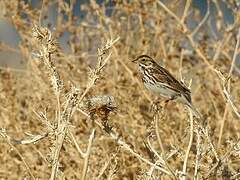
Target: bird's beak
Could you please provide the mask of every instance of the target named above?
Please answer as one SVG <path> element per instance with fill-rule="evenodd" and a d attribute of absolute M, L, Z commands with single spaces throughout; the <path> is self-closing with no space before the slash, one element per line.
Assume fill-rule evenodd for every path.
<path fill-rule="evenodd" d="M 131 61 L 135 63 L 138 59 L 139 58 L 137 58 Z"/>

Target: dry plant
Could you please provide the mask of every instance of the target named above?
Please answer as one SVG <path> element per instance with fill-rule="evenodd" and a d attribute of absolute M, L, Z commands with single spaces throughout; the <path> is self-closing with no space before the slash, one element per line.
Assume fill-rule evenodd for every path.
<path fill-rule="evenodd" d="M 239 4 L 237 0 L 222 1 L 208 0 L 206 14 L 202 17 L 190 0 L 165 3 L 156 0 L 140 1 L 106 1 L 100 4 L 92 0 L 88 3 L 79 5 L 77 1 L 41 1 L 38 9 L 25 1 L 0 1 L 1 20 L 13 25 L 20 37 L 19 48 L 13 48 L 5 42 L 0 42 L 0 51 L 18 54 L 23 63 L 23 69 L 0 67 L 0 132 L 1 138 L 0 161 L 2 165 L 0 171 L 0 179 L 150 179 L 240 179 L 240 79 L 239 59 L 240 55 L 240 23 Z M 148 54 L 178 77 L 183 83 L 191 85 L 193 102 L 204 118 L 201 120 L 195 119 L 190 111 L 185 111 L 184 106 L 173 101 L 166 105 L 161 103 L 155 110 L 150 108 L 156 97 L 145 90 L 137 75 L 136 66 L 130 61 L 142 54 Z M 224 19 L 224 14 L 221 9 L 221 4 L 231 11 L 234 21 L 228 24 Z M 48 12 L 52 8 L 56 13 L 56 23 L 49 23 Z M 85 14 L 81 17 L 75 14 L 77 7 Z M 215 7 L 216 11 L 211 10 L 210 6 Z"/>

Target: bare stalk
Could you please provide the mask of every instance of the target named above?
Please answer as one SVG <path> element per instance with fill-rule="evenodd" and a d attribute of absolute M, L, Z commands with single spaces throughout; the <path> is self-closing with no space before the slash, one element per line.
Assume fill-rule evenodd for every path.
<path fill-rule="evenodd" d="M 229 71 L 228 77 L 229 75 L 229 78 L 232 74 L 235 64 L 237 56 L 239 52 L 238 52 L 240 41 L 240 28 L 238 29 L 237 40 L 236 45 L 234 51 L 232 62 L 231 67 Z"/>
<path fill-rule="evenodd" d="M 91 151 L 91 149 L 95 133 L 95 129 L 93 129 L 91 135 L 90 134 L 88 145 L 87 150 L 84 156 L 84 164 L 82 174 L 81 180 L 85 180 L 86 178 L 87 171 L 88 169 L 89 159 Z"/>
<path fill-rule="evenodd" d="M 182 23 L 184 23 L 188 13 L 189 8 L 191 4 L 191 0 L 186 0 L 186 2 L 183 14 L 181 20 Z"/>
<path fill-rule="evenodd" d="M 84 158 L 85 154 L 84 153 L 79 146 L 75 137 L 69 129 L 68 132 L 70 136 L 70 137 L 74 144 L 77 150 L 80 155 L 80 157 Z"/>
<path fill-rule="evenodd" d="M 199 180 L 199 168 L 200 164 L 201 152 L 201 140 L 200 129 L 199 126 L 196 130 L 197 136 L 197 141 L 196 148 L 197 150 L 195 163 L 194 176 L 194 180 Z"/>
<path fill-rule="evenodd" d="M 194 37 L 194 36 L 199 30 L 202 26 L 207 20 L 210 14 L 210 5 L 209 0 L 207 0 L 207 11 L 204 17 L 198 25 L 193 31 L 191 34 L 192 37 Z"/>
<path fill-rule="evenodd" d="M 99 180 L 106 170 L 111 162 L 111 159 L 107 161 L 101 169 L 99 174 L 95 180 Z"/>
<path fill-rule="evenodd" d="M 116 132 L 112 131 L 106 133 L 112 138 L 112 139 L 124 149 L 137 158 L 143 162 L 151 166 L 155 166 L 155 164 L 144 158 L 139 154 L 132 149 L 123 139 L 119 137 L 119 136 Z M 156 167 L 154 167 L 158 170 L 159 170 L 164 173 L 168 175 L 171 175 L 171 173 L 165 168 L 158 166 Z M 95 122 L 102 130 L 106 131 L 102 124 L 99 121 L 95 120 Z M 90 116 L 85 112 L 80 109 L 78 109 L 78 111 L 87 116 L 88 117 Z"/>
<path fill-rule="evenodd" d="M 191 148 L 193 140 L 194 129 L 193 128 L 193 116 L 192 111 L 189 107 L 190 124 L 190 134 L 189 141 L 187 149 L 185 156 L 183 167 L 182 172 L 183 173 L 183 177 L 180 179 L 185 180 L 186 180 L 187 172 L 187 166 L 189 155 Z"/>
<path fill-rule="evenodd" d="M 155 161 L 155 166 L 151 166 L 150 171 L 149 170 L 148 174 L 151 178 L 153 171 L 154 171 L 156 166 L 160 163 L 167 167 L 169 171 L 172 175 L 172 176 L 174 179 L 178 179 L 175 173 L 174 172 L 174 171 L 169 165 L 167 162 L 167 157 L 166 159 L 164 155 L 160 156 L 158 152 L 154 149 L 151 143 L 149 137 L 148 139 L 148 145 L 150 149 L 156 156 L 158 158 L 156 162 Z"/>
<path fill-rule="evenodd" d="M 31 170 L 29 165 L 28 164 L 25 160 L 25 159 L 18 150 L 11 142 L 11 138 L 7 135 L 4 129 L 0 129 L 0 135 L 2 136 L 12 149 L 16 150 L 15 151 L 21 159 L 28 172 L 31 177 L 31 178 L 35 180 L 36 179 Z"/>
<path fill-rule="evenodd" d="M 186 36 L 197 53 L 208 67 L 211 71 L 214 71 L 215 70 L 211 64 L 210 64 L 208 60 L 205 56 L 204 54 L 198 47 L 194 41 L 193 38 L 189 32 L 189 31 L 186 25 L 181 21 L 179 17 L 168 8 L 165 4 L 160 1 L 157 1 L 158 4 L 171 16 L 181 25 L 183 33 L 185 33 Z"/>
<path fill-rule="evenodd" d="M 156 115 L 154 117 L 155 125 L 155 129 L 158 142 L 159 145 L 161 149 L 163 155 L 165 155 L 165 152 L 162 141 L 160 136 L 158 124 L 159 116 L 159 112 L 156 112 Z"/>
<path fill-rule="evenodd" d="M 223 92 L 227 101 L 226 106 L 225 104 L 225 109 L 223 118 L 221 122 L 219 135 L 218 146 L 218 147 L 220 146 L 223 132 L 224 125 L 226 120 L 226 116 L 229 104 L 230 104 L 232 108 L 234 113 L 240 118 L 240 113 L 239 113 L 237 108 L 234 104 L 231 97 L 230 92 L 230 78 L 232 74 L 235 64 L 238 53 L 239 46 L 240 42 L 240 30 L 239 28 L 237 36 L 237 40 L 235 48 L 231 65 L 228 75 L 228 78 L 226 78 L 222 75 L 220 71 L 215 70 L 215 71 L 222 80 L 223 82 Z"/>
<path fill-rule="evenodd" d="M 229 108 L 228 102 L 225 107 L 224 113 L 221 121 L 219 134 L 218 139 L 218 143 L 217 147 L 220 147 L 221 143 L 222 136 L 225 122 L 227 117 L 228 111 L 228 106 Z"/>

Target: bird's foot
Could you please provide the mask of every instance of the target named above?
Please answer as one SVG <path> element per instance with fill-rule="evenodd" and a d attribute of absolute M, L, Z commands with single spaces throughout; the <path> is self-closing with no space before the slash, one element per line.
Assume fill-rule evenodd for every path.
<path fill-rule="evenodd" d="M 154 112 L 154 113 L 160 110 L 161 108 L 162 110 L 162 107 L 159 100 L 155 101 L 154 101 L 151 103 L 150 112 Z"/>
<path fill-rule="evenodd" d="M 164 101 L 164 107 L 163 105 L 164 109 L 165 109 L 171 100 L 172 101 L 176 99 L 176 96 L 173 96 Z"/>

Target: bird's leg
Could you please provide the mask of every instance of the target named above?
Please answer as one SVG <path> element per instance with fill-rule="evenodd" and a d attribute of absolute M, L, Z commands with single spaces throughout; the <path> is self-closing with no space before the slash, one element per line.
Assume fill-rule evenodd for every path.
<path fill-rule="evenodd" d="M 160 102 L 161 102 L 159 98 L 155 99 L 154 101 L 152 101 L 150 109 L 150 112 L 156 112 L 161 109 L 161 105 Z"/>
<path fill-rule="evenodd" d="M 171 96 L 171 97 L 164 101 L 164 109 L 166 107 L 169 102 L 174 100 L 178 97 L 176 96 Z"/>

